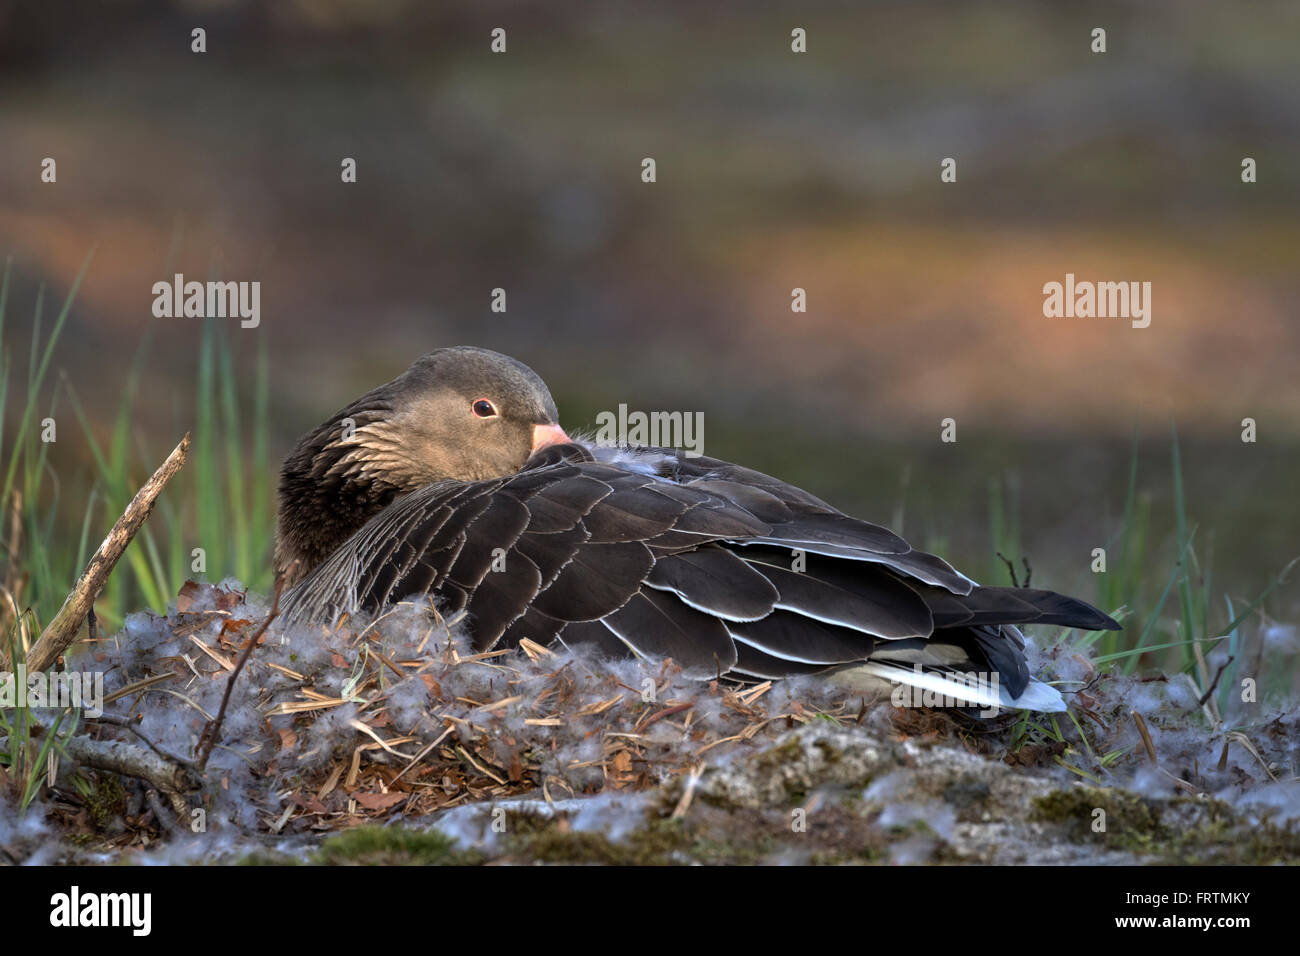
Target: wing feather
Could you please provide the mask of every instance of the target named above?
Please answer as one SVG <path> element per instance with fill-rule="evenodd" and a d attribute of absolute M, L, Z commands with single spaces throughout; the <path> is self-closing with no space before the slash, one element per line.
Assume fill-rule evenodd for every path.
<path fill-rule="evenodd" d="M 434 483 L 394 501 L 287 593 L 282 604 L 287 621 L 316 621 L 421 595 L 432 595 L 449 610 L 467 609 L 477 649 L 515 645 L 522 640 L 592 647 L 607 655 L 673 659 L 702 680 L 724 674 L 747 680 L 787 677 L 866 662 L 896 669 L 917 666 L 937 672 L 996 671 L 1014 698 L 1029 684 L 1023 638 L 1015 624 L 1043 623 L 1094 629 L 1119 625 L 1087 603 L 1045 590 L 978 586 L 937 556 L 917 551 L 888 529 L 849 517 L 801 489 L 754 471 L 714 459 L 659 454 L 626 466 L 576 445 L 541 451 L 518 475 L 481 482 Z"/>

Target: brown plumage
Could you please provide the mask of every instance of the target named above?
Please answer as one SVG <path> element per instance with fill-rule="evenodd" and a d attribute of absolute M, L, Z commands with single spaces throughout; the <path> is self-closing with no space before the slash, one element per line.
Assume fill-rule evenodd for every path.
<path fill-rule="evenodd" d="M 399 377 L 363 395 L 300 439 L 281 469 L 275 567 L 292 585 L 336 550 L 350 535 L 399 496 L 445 478 L 469 481 L 517 472 L 532 450 L 534 424 L 555 424 L 558 413 L 545 385 L 533 371 L 517 361 L 487 350 L 457 346 L 424 355 Z M 499 415 L 485 419 L 474 414 L 471 403 L 483 397 L 500 404 Z"/>
<path fill-rule="evenodd" d="M 856 665 L 876 676 L 929 686 L 914 674 L 995 673 L 1004 703 L 1056 710 L 1060 695 L 1030 679 L 1017 624 L 1039 623 L 1095 629 L 1119 627 L 1112 619 L 1086 603 L 1045 590 L 977 586 L 941 559 L 916 550 L 885 528 L 847 516 L 805 491 L 758 472 L 712 458 L 680 456 L 664 449 L 608 449 L 570 441 L 558 427 L 554 403 L 540 378 L 513 359 L 484 350 L 460 347 L 429 353 L 393 382 L 368 393 L 304 437 L 286 461 L 281 478 L 277 568 L 298 567 L 283 606 L 289 621 L 328 621 L 344 611 L 375 610 L 401 599 L 430 594 L 448 611 L 467 609 L 475 646 L 481 650 L 531 641 L 592 645 L 608 653 L 672 658 L 694 676 L 764 680 Z M 477 401 L 489 401 L 496 415 L 484 419 L 473 410 Z"/>

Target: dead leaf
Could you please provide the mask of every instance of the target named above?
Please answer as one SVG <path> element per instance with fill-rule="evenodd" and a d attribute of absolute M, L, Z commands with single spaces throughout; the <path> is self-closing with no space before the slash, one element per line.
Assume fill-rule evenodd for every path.
<path fill-rule="evenodd" d="M 296 792 L 289 796 L 290 801 L 299 807 L 311 813 L 327 813 L 328 809 L 316 795 L 312 794 L 304 794 Z"/>
<path fill-rule="evenodd" d="M 223 623 L 219 635 L 219 639 L 224 639 L 228 633 L 233 632 L 238 633 L 250 626 L 253 622 L 248 619 L 226 619 Z"/>
<path fill-rule="evenodd" d="M 390 808 L 406 799 L 408 794 L 400 792 L 381 793 L 377 792 L 359 792 L 350 793 L 350 797 L 368 810 L 382 810 Z"/>
<path fill-rule="evenodd" d="M 178 613 L 187 613 L 193 606 L 200 588 L 200 584 L 192 580 L 187 580 L 178 593 L 177 600 L 177 609 Z"/>

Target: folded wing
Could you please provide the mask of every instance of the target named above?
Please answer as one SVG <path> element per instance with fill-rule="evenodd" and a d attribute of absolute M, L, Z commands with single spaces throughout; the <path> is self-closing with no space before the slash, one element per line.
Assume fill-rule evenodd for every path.
<path fill-rule="evenodd" d="M 523 640 L 593 646 L 607 653 L 673 659 L 693 676 L 762 679 L 793 676 L 866 661 L 883 673 L 919 668 L 935 673 L 995 672 L 1014 699 L 1030 684 L 1018 624 L 1039 623 L 1088 629 L 1119 628 L 1111 618 L 1083 602 L 1046 590 L 979 586 L 936 556 L 915 550 L 890 530 L 844 515 L 814 496 L 772 477 L 717 460 L 653 452 L 635 462 L 601 461 L 580 445 L 548 447 L 513 477 L 471 483 L 445 482 L 428 486 L 393 502 L 284 597 L 284 615 L 291 621 L 328 621 L 341 613 L 378 609 L 393 602 L 425 595 L 436 597 L 446 612 L 468 611 L 477 650 L 514 645 Z"/>

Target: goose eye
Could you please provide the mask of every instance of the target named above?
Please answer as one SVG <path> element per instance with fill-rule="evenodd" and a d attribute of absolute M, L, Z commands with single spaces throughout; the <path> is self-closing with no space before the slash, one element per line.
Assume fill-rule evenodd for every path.
<path fill-rule="evenodd" d="M 475 415 L 481 418 L 487 418 L 497 416 L 497 411 L 491 402 L 485 399 L 477 399 L 472 404 L 472 409 Z"/>

